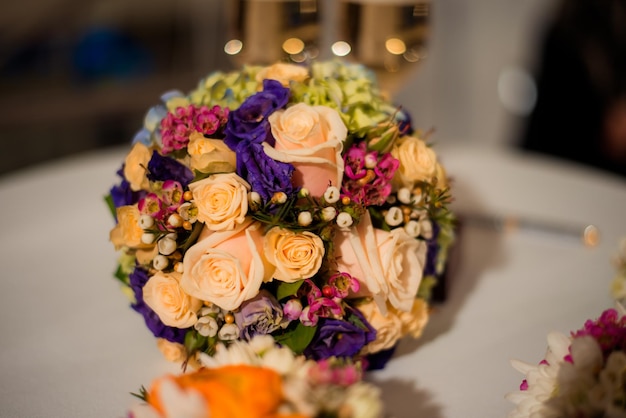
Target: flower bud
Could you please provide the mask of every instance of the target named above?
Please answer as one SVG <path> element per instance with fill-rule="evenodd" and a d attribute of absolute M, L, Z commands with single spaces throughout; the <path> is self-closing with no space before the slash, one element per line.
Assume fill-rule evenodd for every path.
<path fill-rule="evenodd" d="M 430 240 L 433 236 L 433 229 L 432 224 L 429 219 L 425 219 L 420 222 L 421 226 L 421 235 L 425 238 Z"/>
<path fill-rule="evenodd" d="M 155 239 L 155 235 L 151 233 L 143 233 L 141 237 L 141 242 L 145 244 L 151 244 L 153 243 Z"/>
<path fill-rule="evenodd" d="M 141 229 L 147 229 L 151 228 L 154 224 L 154 220 L 151 215 L 143 214 L 145 215 L 141 215 L 138 222 Z"/>
<path fill-rule="evenodd" d="M 312 216 L 310 212 L 308 211 L 303 211 L 298 214 L 298 224 L 305 227 L 310 225 L 312 222 Z"/>
<path fill-rule="evenodd" d="M 302 304 L 299 299 L 291 299 L 283 306 L 283 312 L 286 318 L 290 320 L 297 320 L 302 312 L 303 309 Z"/>
<path fill-rule="evenodd" d="M 225 341 L 230 341 L 235 340 L 239 338 L 239 330 L 238 326 L 234 323 L 226 324 L 223 325 L 221 329 L 219 330 L 218 335 L 219 339 Z"/>
<path fill-rule="evenodd" d="M 413 196 L 411 192 L 408 188 L 404 187 L 400 189 L 399 189 L 397 193 L 397 198 L 401 203 L 406 204 L 411 204 L 413 200 Z"/>
<path fill-rule="evenodd" d="M 168 224 L 175 228 L 182 226 L 184 220 L 183 219 L 178 213 L 172 213 L 168 218 Z"/>
<path fill-rule="evenodd" d="M 199 334 L 205 337 L 209 337 L 211 338 L 217 335 L 219 327 L 216 320 L 210 316 L 204 316 L 199 318 L 197 322 L 194 324 L 194 328 L 198 331 Z"/>
<path fill-rule="evenodd" d="M 353 219 L 351 215 L 350 214 L 345 212 L 340 212 L 342 213 L 339 213 L 336 219 L 336 223 L 340 228 L 345 229 L 349 228 L 353 223 Z"/>
<path fill-rule="evenodd" d="M 364 163 L 366 168 L 371 169 L 375 168 L 378 162 L 378 159 L 376 155 L 372 153 L 367 153 L 369 154 L 366 154 Z"/>
<path fill-rule="evenodd" d="M 251 191 L 253 192 L 248 193 L 248 201 L 251 207 L 256 208 L 261 205 L 261 197 L 259 193 L 257 192 Z"/>
<path fill-rule="evenodd" d="M 388 225 L 392 227 L 400 225 L 403 221 L 403 214 L 400 208 L 399 208 L 395 206 L 390 208 L 385 216 L 385 221 Z"/>
<path fill-rule="evenodd" d="M 336 216 L 337 212 L 335 208 L 331 206 L 327 207 L 326 207 L 322 210 L 321 217 L 324 221 L 329 221 L 333 220 Z"/>
<path fill-rule="evenodd" d="M 407 223 L 406 223 L 404 227 L 405 231 L 408 235 L 412 237 L 416 237 L 420 235 L 421 229 L 420 223 L 414 220 L 412 220 Z"/>
<path fill-rule="evenodd" d="M 169 264 L 169 260 L 164 255 L 158 254 L 160 255 L 155 256 L 153 260 L 153 266 L 155 269 L 160 271 L 166 268 Z"/>
<path fill-rule="evenodd" d="M 331 204 L 336 202 L 339 201 L 340 197 L 340 192 L 338 188 L 334 186 L 329 186 L 326 190 L 324 194 L 324 198 L 326 202 Z"/>
<path fill-rule="evenodd" d="M 176 241 L 167 237 L 160 239 L 157 244 L 158 248 L 160 254 L 167 255 L 171 255 L 177 249 L 177 245 Z"/>
<path fill-rule="evenodd" d="M 309 196 L 310 195 L 310 191 L 306 188 L 302 187 L 298 193 L 298 197 L 300 198 L 304 198 Z"/>
<path fill-rule="evenodd" d="M 284 204 L 287 200 L 287 195 L 283 192 L 277 192 L 272 196 L 271 201 L 272 203 L 277 204 Z"/>

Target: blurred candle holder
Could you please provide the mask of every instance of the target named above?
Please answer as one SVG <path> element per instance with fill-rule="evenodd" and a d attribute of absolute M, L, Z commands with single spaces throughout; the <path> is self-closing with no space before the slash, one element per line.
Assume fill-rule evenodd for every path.
<path fill-rule="evenodd" d="M 237 66 L 245 64 L 266 65 L 279 61 L 297 63 L 307 63 L 317 58 L 320 50 L 321 18 L 320 4 L 319 0 L 229 0 L 227 14 L 229 21 L 229 39 L 224 46 L 224 52 L 231 57 Z"/>
<path fill-rule="evenodd" d="M 334 25 L 336 29 L 331 48 L 334 55 L 345 57 L 349 60 L 363 64 L 375 71 L 382 89 L 392 96 L 427 56 L 427 48 L 431 18 L 431 0 L 341 0 L 337 3 L 337 11 Z"/>

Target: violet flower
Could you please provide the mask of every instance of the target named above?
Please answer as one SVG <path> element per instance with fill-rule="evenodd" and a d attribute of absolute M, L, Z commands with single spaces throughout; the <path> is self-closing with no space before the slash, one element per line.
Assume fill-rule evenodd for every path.
<path fill-rule="evenodd" d="M 193 180 L 194 176 L 193 172 L 189 168 L 175 160 L 175 159 L 160 155 L 157 151 L 153 151 L 152 157 L 148 164 L 148 172 L 147 176 L 150 181 L 162 181 L 171 180 L 178 181 L 184 188 Z"/>
<path fill-rule="evenodd" d="M 129 275 L 130 285 L 135 297 L 135 303 L 131 304 L 132 308 L 143 316 L 148 329 L 152 332 L 155 337 L 159 338 L 163 338 L 171 342 L 184 343 L 185 335 L 188 329 L 182 329 L 168 326 L 163 323 L 155 312 L 144 302 L 143 295 L 143 288 L 150 277 L 146 271 L 140 267 L 136 267 L 133 272 Z"/>
<path fill-rule="evenodd" d="M 121 181 L 119 185 L 113 186 L 110 190 L 110 192 L 113 203 L 116 208 L 121 206 L 132 205 L 138 202 L 141 198 L 145 196 L 146 192 L 142 190 L 143 191 L 134 191 L 130 188 L 130 184 L 124 176 L 123 172 L 124 166 L 123 166 L 117 171 L 117 175 L 121 177 Z"/>
<path fill-rule="evenodd" d="M 275 80 L 267 79 L 263 81 L 263 91 L 255 94 L 246 99 L 237 110 L 230 113 L 225 131 L 225 143 L 232 150 L 237 152 L 240 147 L 246 147 L 250 142 L 260 143 L 266 140 L 270 128 L 268 118 L 273 112 L 283 107 L 287 104 L 289 97 L 289 89 L 282 86 L 281 83 Z"/>
<path fill-rule="evenodd" d="M 234 313 L 236 323 L 240 330 L 240 335 L 242 339 L 250 340 L 256 335 L 266 335 L 280 328 L 287 326 L 288 321 L 283 318 L 283 309 L 273 295 L 266 290 L 261 290 L 255 297 L 242 303 L 239 310 Z"/>
<path fill-rule="evenodd" d="M 248 181 L 251 186 L 251 190 L 258 193 L 262 198 L 264 202 L 269 202 L 275 193 L 282 192 L 289 196 L 297 192 L 292 185 L 291 178 L 295 169 L 292 164 L 275 161 L 265 154 L 263 147 L 260 143 L 250 143 L 246 146 L 240 146 L 237 152 L 237 174 L 241 177 Z"/>
<path fill-rule="evenodd" d="M 354 321 L 325 318 L 320 319 L 314 338 L 304 352 L 305 356 L 318 360 L 333 357 L 352 357 L 359 353 L 364 346 L 374 340 L 376 336 L 376 330 L 371 326 L 357 309 L 351 309 L 348 315 L 355 315 Z"/>

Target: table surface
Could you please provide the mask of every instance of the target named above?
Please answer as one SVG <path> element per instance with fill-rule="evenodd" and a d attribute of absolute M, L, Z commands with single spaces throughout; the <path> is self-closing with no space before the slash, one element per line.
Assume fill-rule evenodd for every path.
<path fill-rule="evenodd" d="M 392 417 L 504 417 L 512 407 L 503 396 L 518 387 L 521 377 L 508 363 L 511 358 L 540 362 L 545 349 L 547 332 L 554 330 L 565 332 L 581 327 L 585 319 L 598 316 L 602 310 L 612 306 L 608 288 L 615 272 L 611 263 L 621 237 L 626 235 L 623 213 L 626 202 L 626 182 L 620 178 L 547 159 L 503 151 L 457 146 L 437 149 L 454 182 L 455 208 L 460 213 L 502 214 L 578 226 L 593 224 L 600 229 L 601 241 L 595 248 L 586 248 L 579 240 L 565 235 L 526 230 L 510 232 L 469 224 L 462 229 L 451 273 L 448 299 L 434 311 L 424 336 L 418 340 L 404 340 L 385 370 L 371 373 L 368 378 L 381 385 L 387 410 Z M 163 373 L 178 369 L 163 359 L 141 317 L 130 309 L 113 276 L 117 256 L 107 238 L 113 223 L 102 197 L 116 180 L 115 173 L 128 149 L 112 149 L 65 159 L 0 178 L 0 263 L 3 271 L 0 282 L 0 417 L 122 417 L 134 400 L 129 394 Z"/>

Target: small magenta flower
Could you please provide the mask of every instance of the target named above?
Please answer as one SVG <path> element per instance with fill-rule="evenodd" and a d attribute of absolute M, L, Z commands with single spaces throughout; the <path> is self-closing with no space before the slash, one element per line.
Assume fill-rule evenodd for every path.
<path fill-rule="evenodd" d="M 350 291 L 357 293 L 360 289 L 360 282 L 348 273 L 344 272 L 340 272 L 332 275 L 329 280 L 329 284 L 333 292 L 333 297 L 343 298 L 347 297 Z"/>
<path fill-rule="evenodd" d="M 149 193 L 143 198 L 138 202 L 138 208 L 141 214 L 151 215 L 150 216 L 155 219 L 162 219 L 165 213 L 162 201 L 157 194 L 153 193 Z"/>
<path fill-rule="evenodd" d="M 177 181 L 171 180 L 167 180 L 163 183 L 162 190 L 163 191 L 162 198 L 163 202 L 169 211 L 176 211 L 184 201 L 183 196 L 184 191 L 182 185 Z"/>
<path fill-rule="evenodd" d="M 228 109 L 223 109 L 216 105 L 210 109 L 205 106 L 198 107 L 192 104 L 185 107 L 181 106 L 170 112 L 162 119 L 160 124 L 162 141 L 163 145 L 162 150 L 163 154 L 168 154 L 174 151 L 179 150 L 187 146 L 190 135 L 194 132 L 199 132 L 205 135 L 213 135 L 225 125 L 228 115 Z"/>

